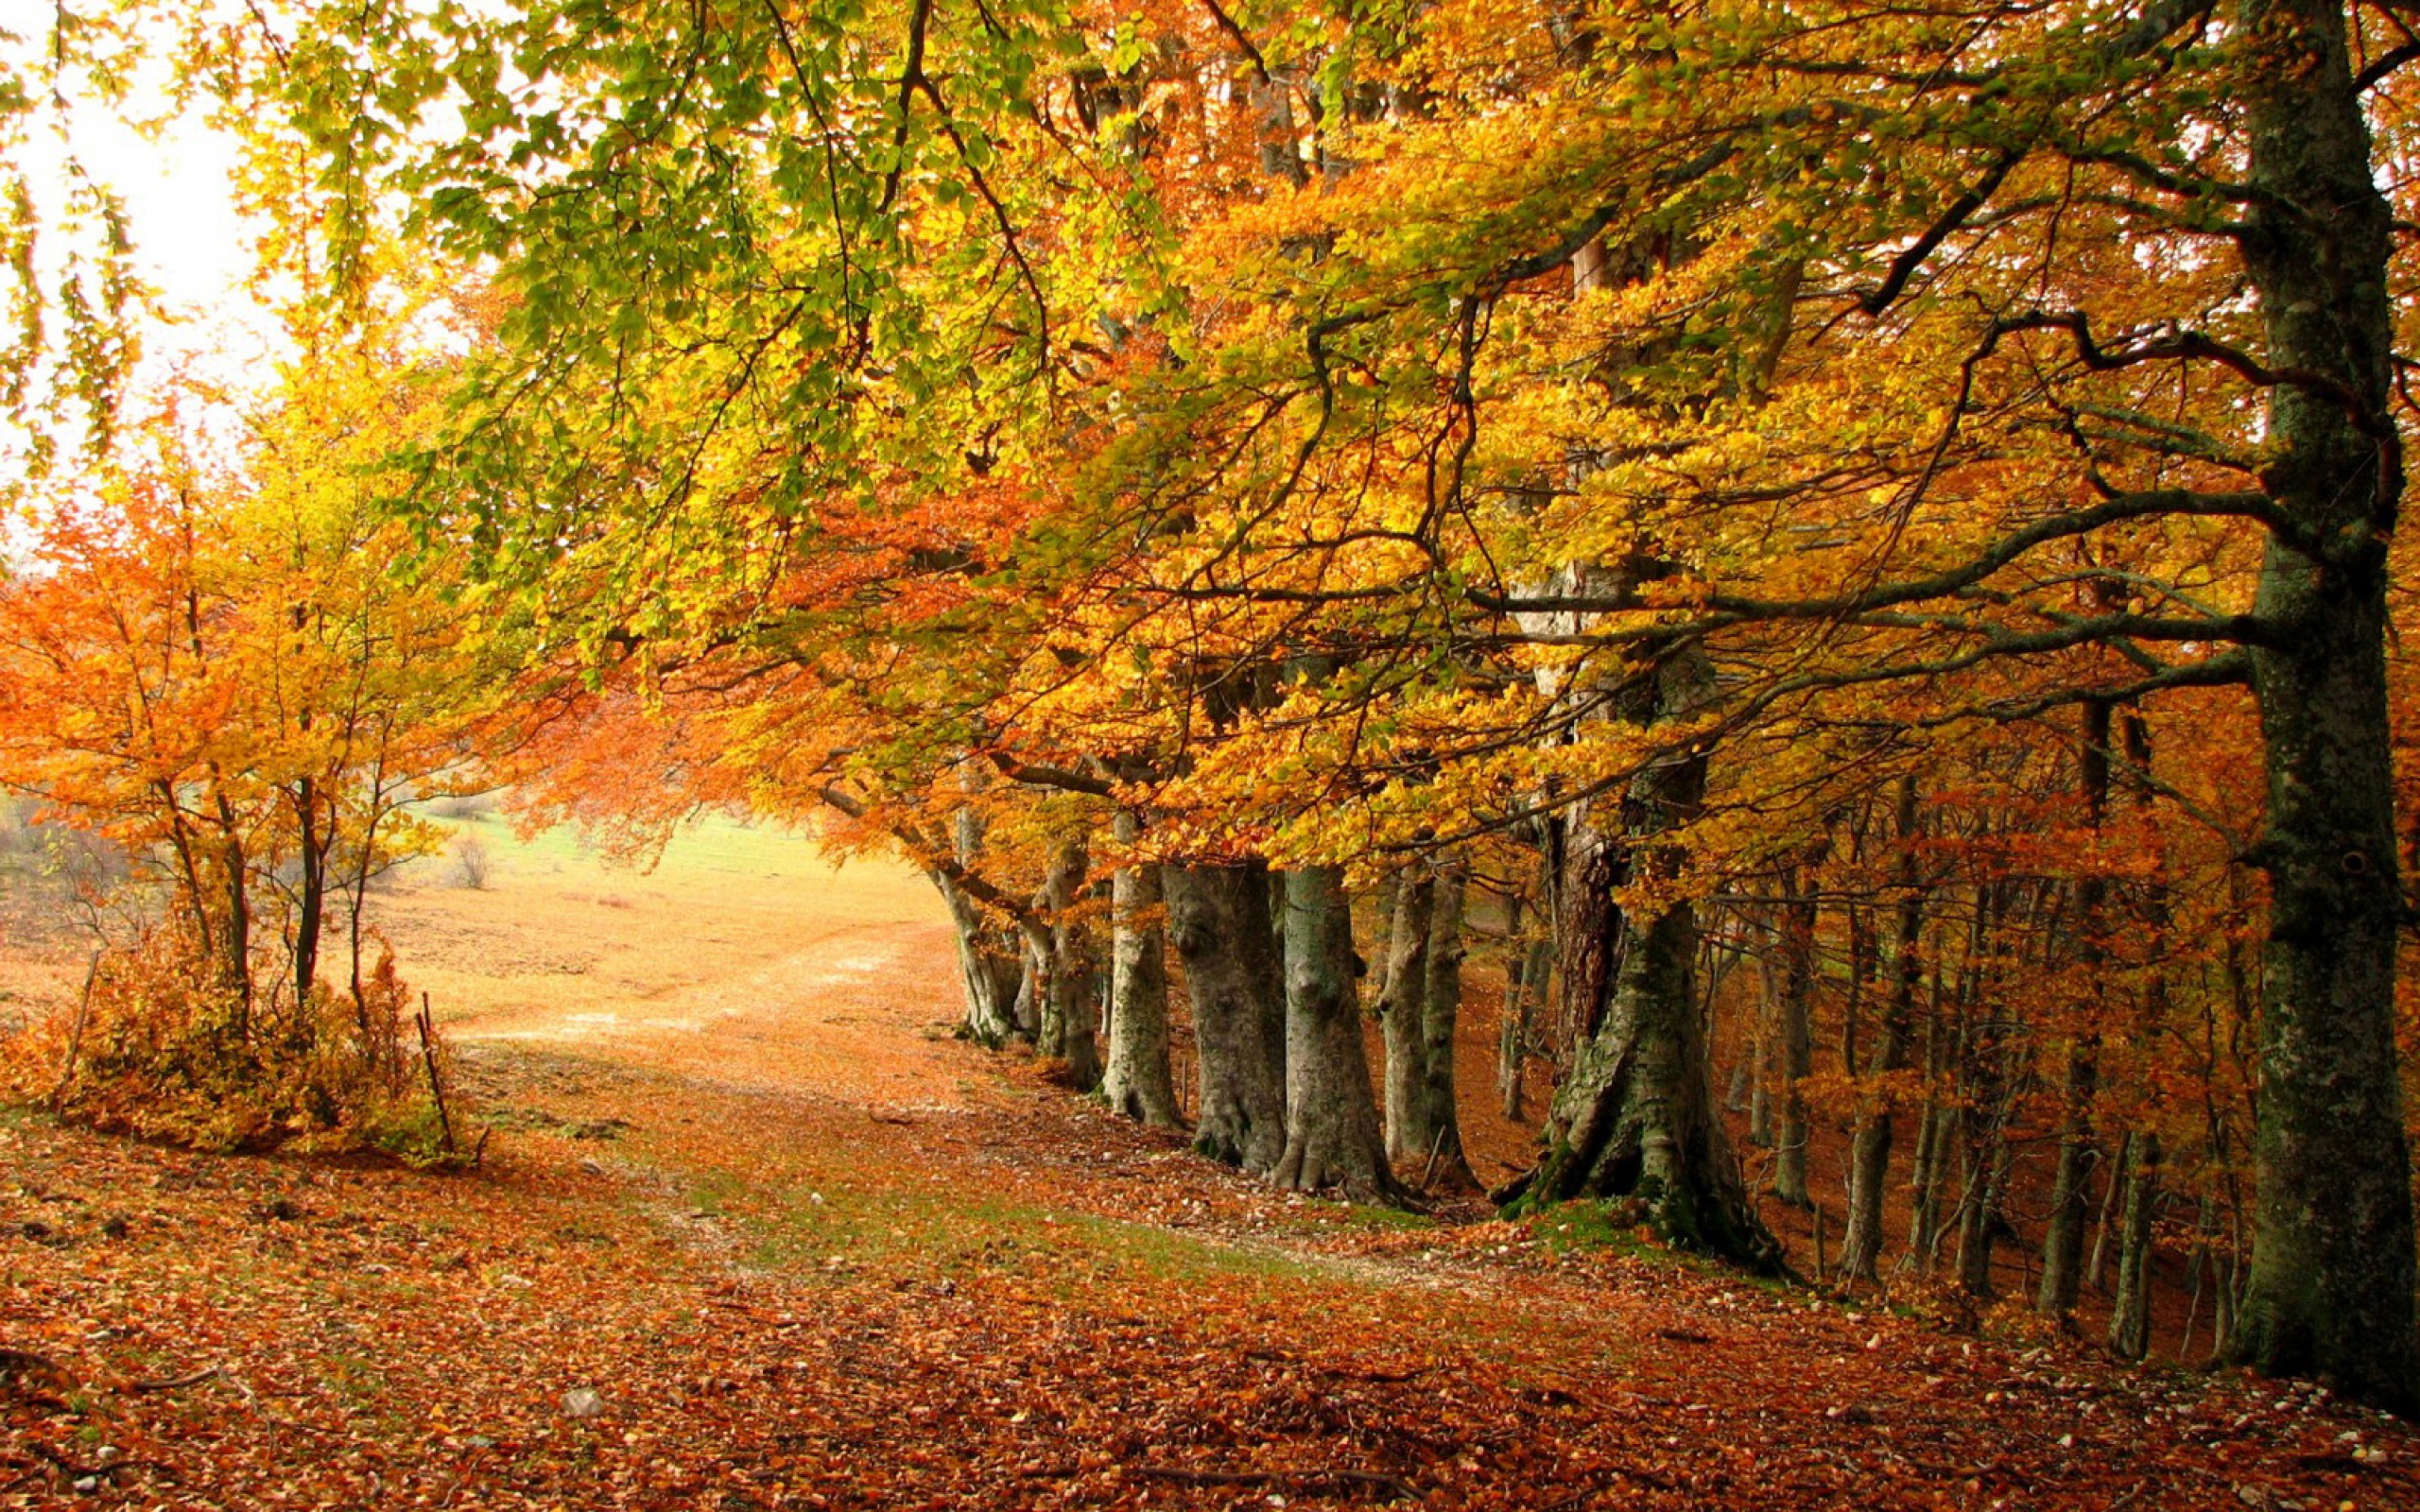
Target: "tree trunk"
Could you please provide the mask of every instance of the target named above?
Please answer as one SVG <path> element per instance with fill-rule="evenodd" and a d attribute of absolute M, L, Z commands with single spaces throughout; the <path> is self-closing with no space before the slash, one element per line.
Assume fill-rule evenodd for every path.
<path fill-rule="evenodd" d="M 1881 1248 L 1889 1160 L 1893 1140 L 1893 1103 L 1897 1094 L 1890 1078 L 1906 1068 L 1921 963 L 1918 949 L 1923 918 L 1917 867 L 1912 848 L 1916 822 L 1916 790 L 1913 777 L 1901 779 L 1896 803 L 1897 835 L 1901 848 L 1898 870 L 1899 900 L 1894 942 L 1896 977 L 1882 1018 L 1872 1069 L 1876 1081 L 1855 1135 L 1850 1174 L 1850 1209 L 1838 1263 L 1839 1273 L 1845 1278 L 1873 1279 Z"/>
<path fill-rule="evenodd" d="M 1437 882 L 1425 867 L 1399 875 L 1394 889 L 1378 1007 L 1385 1053 L 1384 1093 L 1386 1149 L 1392 1161 L 1413 1161 L 1425 1158 L 1434 1131 L 1426 1125 L 1425 1026 L 1424 1014 L 1429 981 L 1429 936 Z"/>
<path fill-rule="evenodd" d="M 2385 652 L 2387 554 L 2403 484 L 2389 400 L 2395 326 L 2388 291 L 2394 220 L 2372 163 L 2367 129 L 2348 58 L 2344 7 L 2330 0 L 2243 0 L 2235 35 L 2248 66 L 2238 77 L 2250 137 L 2241 253 L 2260 307 L 2272 369 L 2319 375 L 2269 387 L 2263 488 L 2297 529 L 2271 534 L 2254 607 L 2269 633 L 2250 650 L 2268 771 L 2267 829 L 2257 853 L 2270 877 L 2271 918 L 2263 970 L 2261 1085 L 2256 1156 L 2257 1214 L 2250 1284 L 2227 1354 L 2270 1373 L 2322 1375 L 2353 1399 L 2407 1413 L 2420 1406 L 2411 1173 L 2394 1036 L 2395 932 L 2402 905 L 2397 871 Z"/>
<path fill-rule="evenodd" d="M 1918 1114 L 1918 1140 L 1911 1162 L 1910 1227 L 1902 1268 L 1911 1266 L 1921 1274 L 1930 1275 L 1936 1261 L 1947 1146 L 1953 1125 L 1941 1092 L 1945 1056 L 1951 1036 L 1944 1009 L 1945 963 L 1935 963 L 1930 1007 L 1925 1033 L 1922 1065 L 1925 1074 L 1925 1093 Z M 1958 993 L 1962 1003 L 1970 978 L 1962 972 Z"/>
<path fill-rule="evenodd" d="M 1336 1192 L 1352 1200 L 1395 1202 L 1405 1195 L 1390 1168 L 1370 1077 L 1360 1019 L 1350 904 L 1339 868 L 1307 867 L 1286 873 L 1286 1148 L 1272 1176 L 1278 1184 L 1297 1191 Z"/>
<path fill-rule="evenodd" d="M 1773 1192 L 1778 1200 L 1803 1210 L 1812 1206 L 1807 1184 L 1807 1148 L 1812 1130 L 1802 1085 L 1811 1071 L 1817 902 L 1811 884 L 1804 893 L 1798 891 L 1795 868 L 1783 875 L 1787 895 L 1779 935 L 1780 972 L 1777 1035 L 1779 1089 L 1774 1151 Z"/>
<path fill-rule="evenodd" d="M 1155 863 L 1130 863 L 1117 868 L 1113 877 L 1113 973 L 1108 1052 L 1101 1091 L 1111 1109 L 1153 1126 L 1175 1127 L 1182 1125 L 1170 1065 L 1165 935 L 1162 919 L 1161 868 Z M 1132 844 L 1139 832 L 1139 821 L 1130 813 L 1118 814 L 1115 832 L 1121 842 Z"/>
<path fill-rule="evenodd" d="M 1507 917 L 1506 987 L 1499 1017 L 1495 1088 L 1504 1118 L 1517 1123 L 1526 1116 L 1524 1073 L 1531 1039 L 1534 1005 L 1545 998 L 1553 953 L 1551 937 L 1542 937 L 1524 946 L 1522 921 L 1524 899 L 1516 887 L 1508 901 Z"/>
<path fill-rule="evenodd" d="M 293 794 L 298 828 L 297 855 L 300 870 L 295 914 L 295 933 L 292 966 L 297 1005 L 307 1005 L 318 971 L 325 911 L 327 858 L 334 836 L 320 830 L 318 786 L 312 778 L 300 778 Z"/>
<path fill-rule="evenodd" d="M 1183 967 L 1194 1027 L 1198 1081 L 1195 1145 L 1201 1153 L 1256 1174 L 1273 1172 L 1286 1146 L 1286 1021 L 1284 987 L 1270 932 L 1270 876 L 1263 865 L 1170 867 L 1163 874 L 1171 936 Z"/>
<path fill-rule="evenodd" d="M 2080 1285 L 2084 1236 L 2089 1217 L 2089 1178 L 2099 1157 L 2093 1125 L 2093 1106 L 2099 1085 L 2101 974 L 2106 963 L 2102 942 L 2108 879 L 2089 870 L 2076 884 L 2076 951 L 2085 973 L 2085 1001 L 2075 1005 L 2084 1022 L 2070 1026 L 2064 1070 L 2061 1137 L 2042 1254 L 2042 1273 L 2033 1307 L 2044 1317 L 2065 1318 L 2075 1307 Z M 2110 786 L 2112 704 L 2103 698 L 2083 704 L 2079 779 L 2087 822 L 2097 834 L 2106 816 Z"/>
<path fill-rule="evenodd" d="M 2129 1140 L 2123 1177 L 2123 1198 L 2120 1213 L 2118 1276 L 2109 1332 L 2110 1349 L 2123 1359 L 2141 1359 L 2149 1349 L 2150 1291 L 2152 1264 L 2152 1222 L 2157 1197 L 2159 1143 L 2156 1135 L 2141 1131 Z"/>
<path fill-rule="evenodd" d="M 1611 933 L 1625 926 L 1611 899 L 1616 869 L 1607 845 L 1592 858 L 1565 868 L 1566 919 L 1599 930 L 1599 938 L 1565 940 L 1562 1021 L 1595 1025 L 1573 1057 L 1543 1131 L 1547 1148 L 1540 1164 L 1508 1194 L 1514 1211 L 1580 1197 L 1636 1199 L 1647 1221 L 1677 1246 L 1705 1249 L 1763 1270 L 1779 1265 L 1780 1247 L 1754 1212 L 1715 1103 L 1709 1052 L 1690 981 L 1699 940 L 1693 905 L 1678 901 L 1631 922 L 1631 939 L 1617 952 Z M 1633 835 L 1648 839 L 1697 813 L 1706 782 L 1703 754 L 1685 750 L 1651 765 L 1632 782 Z M 1670 656 L 1652 680 L 1644 707 L 1626 711 L 1641 720 L 1688 713 L 1711 695 L 1712 668 L 1693 649 Z M 1677 858 L 1649 851 L 1641 863 L 1670 868 Z M 1577 836 L 1593 829 L 1576 817 L 1567 829 Z M 1602 1005 L 1590 1000 L 1611 988 Z"/>
<path fill-rule="evenodd" d="M 1466 882 L 1460 866 L 1447 865 L 1436 873 L 1426 953 L 1427 975 L 1423 1022 L 1425 1074 L 1422 1090 L 1423 1122 L 1427 1130 L 1426 1146 L 1419 1155 L 1425 1186 L 1475 1191 L 1479 1184 L 1468 1165 L 1460 1130 L 1455 1055 L 1459 1012 L 1462 997 L 1461 963 L 1464 955 L 1461 931 Z"/>
<path fill-rule="evenodd" d="M 1101 1075 L 1098 1030 L 1098 974 L 1095 933 L 1079 915 L 1088 859 L 1082 843 L 1074 841 L 1063 847 L 1051 864 L 1046 888 L 1051 922 L 1038 1053 L 1064 1061 L 1070 1084 L 1079 1091 L 1092 1091 Z"/>
<path fill-rule="evenodd" d="M 1986 1299 L 1994 1295 L 1991 1272 L 1994 1246 L 2003 1221 L 1999 1213 L 2006 1169 L 2006 1148 L 1998 1120 L 1972 1113 L 1962 1173 L 1964 1190 L 1959 1214 L 1959 1272 L 1962 1288 L 1971 1297 Z"/>
<path fill-rule="evenodd" d="M 966 1037 L 994 1049 L 1017 1033 L 1015 1002 L 1023 971 L 1024 955 L 1016 935 L 1003 932 L 982 908 L 946 877 L 936 872 L 931 876 L 952 917 L 966 1007 L 964 1025 Z"/>

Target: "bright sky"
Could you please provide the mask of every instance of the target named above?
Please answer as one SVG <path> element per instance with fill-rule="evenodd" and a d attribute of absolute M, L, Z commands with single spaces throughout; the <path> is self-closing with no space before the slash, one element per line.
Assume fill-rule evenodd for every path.
<path fill-rule="evenodd" d="M 194 362 L 214 378 L 241 383 L 275 350 L 274 320 L 267 319 L 241 287 L 251 252 L 229 189 L 235 155 L 232 143 L 199 120 L 181 120 L 149 138 L 128 126 L 111 106 L 88 99 L 70 100 L 64 143 L 51 119 L 34 126 L 25 146 L 26 164 L 43 197 L 64 194 L 64 165 L 70 153 L 121 198 L 130 219 L 138 275 L 155 291 L 173 323 L 146 332 L 146 369 L 156 377 L 181 362 Z M 0 63 L 23 66 L 52 25 L 52 0 L 0 0 L 0 28 L 17 40 L 0 42 Z M 159 113 L 162 96 L 139 93 L 130 105 L 137 113 Z"/>

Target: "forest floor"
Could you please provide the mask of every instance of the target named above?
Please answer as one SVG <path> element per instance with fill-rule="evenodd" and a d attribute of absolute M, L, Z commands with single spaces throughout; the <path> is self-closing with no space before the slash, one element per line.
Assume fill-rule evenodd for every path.
<path fill-rule="evenodd" d="M 430 989 L 456 1046 L 467 1121 L 493 1130 L 477 1169 L 452 1176 L 317 1159 L 198 1156 L 84 1135 L 22 1113 L 0 1123 L 0 1506 L 637 1508 L 1251 1507 L 1408 1504 L 1481 1508 L 2385 1508 L 2420 1506 L 2420 1435 L 2304 1388 L 2170 1370 L 2118 1370 L 2066 1340 L 1978 1333 L 1736 1277 L 1642 1247 L 1582 1211 L 1519 1224 L 1376 1212 L 1275 1194 L 1047 1085 L 1034 1063 L 951 1040 L 958 997 L 946 924 L 924 882 L 901 868 L 857 862 L 836 873 L 795 842 L 729 833 L 684 844 L 651 876 L 605 871 L 560 839 L 495 849 L 490 889 L 444 886 L 434 863 L 378 904 L 408 979 Z M 74 976 L 71 951 L 0 951 L 0 999 L 37 1006 Z M 1513 1125 L 1478 1128 L 1480 1163 L 1518 1159 Z"/>

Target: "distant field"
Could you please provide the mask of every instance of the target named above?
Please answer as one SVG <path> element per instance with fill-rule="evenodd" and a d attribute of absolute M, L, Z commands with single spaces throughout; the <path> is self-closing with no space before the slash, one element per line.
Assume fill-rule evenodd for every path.
<path fill-rule="evenodd" d="M 695 1036 L 742 1010 L 756 1012 L 865 977 L 921 1014 L 946 1020 L 957 1010 L 945 912 L 925 879 L 908 866 L 877 858 L 836 863 L 804 835 L 709 817 L 678 834 L 650 868 L 610 859 L 575 829 L 556 828 L 522 839 L 502 817 L 486 816 L 435 820 L 485 852 L 484 887 L 467 886 L 456 849 L 406 864 L 371 892 L 369 961 L 386 941 L 407 983 L 428 992 L 437 1017 L 466 1039 L 565 1038 L 651 1033 Z M 68 917 L 61 889 L 24 866 L 0 874 L 0 1012 L 39 1013 L 71 1002 L 95 942 L 90 931 Z M 348 968 L 337 917 L 325 975 L 340 981 Z"/>

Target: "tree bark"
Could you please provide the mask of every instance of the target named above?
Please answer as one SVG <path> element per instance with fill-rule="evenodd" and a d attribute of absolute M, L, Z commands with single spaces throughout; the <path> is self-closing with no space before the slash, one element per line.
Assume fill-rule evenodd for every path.
<path fill-rule="evenodd" d="M 1385 1054 L 1384 1106 L 1387 1154 L 1394 1161 L 1415 1161 L 1426 1157 L 1434 1131 L 1426 1124 L 1425 1012 L 1429 982 L 1429 943 L 1437 882 L 1425 867 L 1416 865 L 1396 880 L 1378 1007 Z"/>
<path fill-rule="evenodd" d="M 1271 1177 L 1281 1186 L 1305 1192 L 1331 1192 L 1359 1201 L 1400 1202 L 1405 1194 L 1389 1165 L 1362 1037 L 1350 906 L 1340 868 L 1306 867 L 1286 872 L 1286 1148 Z"/>
<path fill-rule="evenodd" d="M 1456 1053 L 1458 1021 L 1462 996 L 1461 964 L 1464 956 L 1462 925 L 1466 881 L 1460 865 L 1443 866 L 1436 874 L 1426 953 L 1427 979 L 1423 1016 L 1425 1074 L 1421 1093 L 1427 1145 L 1419 1155 L 1425 1187 L 1476 1190 L 1479 1184 L 1468 1166 L 1459 1124 Z"/>
<path fill-rule="evenodd" d="M 1923 918 L 1918 871 L 1912 848 L 1916 823 L 1916 790 L 1913 777 L 1901 779 L 1896 802 L 1897 836 L 1902 850 L 1897 868 L 1901 897 L 1897 907 L 1894 983 L 1882 1018 L 1872 1068 L 1875 1082 L 1854 1137 L 1850 1176 L 1850 1210 L 1837 1266 L 1843 1277 L 1873 1279 L 1881 1248 L 1889 1160 L 1893 1141 L 1893 1103 L 1897 1094 L 1889 1078 L 1906 1068 L 1921 963 L 1918 949 Z"/>
<path fill-rule="evenodd" d="M 1046 890 L 1051 921 L 1037 1051 L 1044 1057 L 1063 1060 L 1071 1086 L 1089 1092 L 1098 1084 L 1101 1073 L 1098 1030 L 1098 975 L 1095 932 L 1079 915 L 1088 859 L 1082 843 L 1074 841 L 1062 848 L 1051 863 Z"/>
<path fill-rule="evenodd" d="M 1175 1127 L 1182 1125 L 1170 1064 L 1165 930 L 1162 921 L 1161 868 L 1155 863 L 1130 863 L 1115 869 L 1113 879 L 1113 972 L 1108 1052 L 1100 1091 L 1113 1110 L 1153 1126 Z M 1139 833 L 1140 821 L 1131 813 L 1120 813 L 1115 821 L 1117 839 L 1130 845 Z"/>
<path fill-rule="evenodd" d="M 1286 1148 L 1286 1021 L 1284 987 L 1270 930 L 1271 878 L 1265 866 L 1251 865 L 1170 867 L 1163 874 L 1170 931 L 1184 974 L 1195 1036 L 1198 1086 L 1195 1146 L 1201 1153 L 1256 1174 L 1273 1172 Z"/>
<path fill-rule="evenodd" d="M 1016 928 L 998 919 L 955 881 L 945 868 L 927 868 L 927 873 L 951 913 L 966 1006 L 965 1037 L 995 1049 L 1019 1033 L 1017 1000 L 1025 971 L 1028 943 Z M 961 871 L 972 871 L 981 858 L 984 837 L 983 819 L 971 808 L 960 808 L 951 818 L 952 855 Z"/>
<path fill-rule="evenodd" d="M 2150 1321 L 2150 1288 L 2152 1262 L 2152 1223 L 2158 1194 L 2159 1142 L 2155 1133 L 2138 1132 L 2127 1142 L 2118 1245 L 2118 1265 L 2109 1333 L 2110 1349 L 2123 1359 L 2141 1359 L 2148 1350 Z"/>
<path fill-rule="evenodd" d="M 292 795 L 297 822 L 297 857 L 300 874 L 296 898 L 292 967 L 297 1005 L 307 1005 L 318 972 L 324 921 L 328 852 L 335 836 L 320 828 L 320 800 L 317 782 L 307 776 L 298 780 Z"/>
<path fill-rule="evenodd" d="M 1817 902 L 1812 885 L 1800 892 L 1795 868 L 1783 874 L 1787 894 L 1779 934 L 1779 971 L 1777 1042 L 1779 1088 L 1774 1150 L 1773 1189 L 1776 1198 L 1802 1211 L 1812 1206 L 1807 1184 L 1807 1150 L 1812 1129 L 1802 1085 L 1811 1071 Z"/>
<path fill-rule="evenodd" d="M 2085 973 L 2084 1001 L 2075 1005 L 2084 1022 L 2070 1026 L 2064 1070 L 2061 1138 L 2042 1252 L 2042 1269 L 2034 1308 L 2044 1317 L 2066 1318 L 2077 1302 L 2089 1210 L 2088 1180 L 2100 1156 L 2093 1127 L 2093 1107 L 2100 1081 L 2101 973 L 2106 964 L 2102 939 L 2108 883 L 2097 870 L 2089 870 L 2076 884 L 2076 952 Z M 2083 704 L 2079 778 L 2087 823 L 2097 834 L 2105 819 L 2110 791 L 2112 704 L 2101 698 Z"/>
<path fill-rule="evenodd" d="M 1512 1212 L 1579 1197 L 1634 1199 L 1646 1220 L 1675 1246 L 1707 1250 L 1761 1270 L 1778 1267 L 1781 1249 L 1754 1211 L 1716 1106 L 1708 1048 L 1690 980 L 1699 940 L 1693 905 L 1683 900 L 1631 920 L 1631 936 L 1607 985 L 1605 968 L 1617 954 L 1611 938 L 1566 941 L 1563 1021 L 1596 1024 L 1574 1057 L 1547 1119 L 1542 1162 L 1508 1194 Z M 1671 753 L 1634 779 L 1630 795 L 1634 841 L 1647 841 L 1695 815 L 1704 797 L 1705 758 L 1695 750 Z M 1688 713 L 1711 694 L 1712 668 L 1700 652 L 1686 650 L 1669 655 L 1632 716 L 1650 719 Z M 1610 897 L 1616 871 L 1606 845 L 1598 858 L 1565 871 L 1566 885 L 1597 894 L 1568 901 L 1565 917 L 1608 933 L 1624 925 Z M 1669 868 L 1677 858 L 1649 850 L 1641 862 Z M 1602 1006 L 1584 1000 L 1611 986 Z"/>
<path fill-rule="evenodd" d="M 2413 1215 L 2394 1030 L 2396 929 L 2400 912 L 2385 659 L 2387 552 L 2404 482 L 2388 404 L 2395 325 L 2388 287 L 2394 216 L 2377 180 L 2360 99 L 2348 62 L 2345 7 L 2331 0 L 2244 0 L 2233 38 L 2247 65 L 2238 77 L 2250 141 L 2242 257 L 2262 313 L 2270 368 L 2321 378 L 2269 387 L 2263 488 L 2296 528 L 2271 534 L 2254 608 L 2271 630 L 2251 655 L 2268 775 L 2267 828 L 2258 854 L 2270 877 L 2271 920 L 2264 956 L 2255 1242 L 2249 1289 L 2227 1354 L 2270 1373 L 2325 1376 L 2348 1397 L 2408 1414 L 2420 1406 L 2420 1340 L 2415 1340 Z"/>

